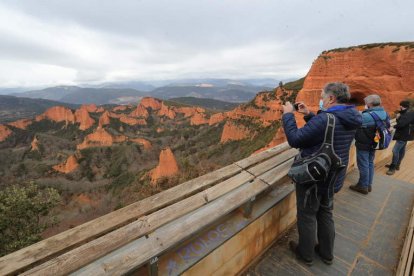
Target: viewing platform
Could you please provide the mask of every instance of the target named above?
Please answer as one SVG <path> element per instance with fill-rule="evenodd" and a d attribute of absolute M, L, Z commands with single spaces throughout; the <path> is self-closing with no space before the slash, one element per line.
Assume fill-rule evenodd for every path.
<path fill-rule="evenodd" d="M 387 170 L 382 162 L 376 166 L 376 173 L 374 179 L 372 192 L 367 195 L 363 195 L 349 189 L 350 185 L 358 181 L 358 171 L 354 170 L 348 174 L 342 190 L 335 196 L 334 207 L 334 217 L 336 232 L 334 252 L 335 258 L 331 266 L 325 265 L 315 253 L 314 265 L 310 267 L 303 263 L 297 261 L 293 253 L 289 250 L 288 241 L 297 239 L 296 227 L 293 227 L 275 243 L 245 275 L 390 275 L 394 275 L 397 269 L 412 211 L 414 195 L 414 171 L 412 165 L 414 161 L 414 148 L 412 145 L 408 151 L 401 170 L 396 172 L 392 177 L 385 174 Z"/>
<path fill-rule="evenodd" d="M 400 171 L 392 176 L 385 176 L 384 164 L 390 160 L 393 143 L 387 150 L 376 152 L 376 174 L 372 192 L 365 196 L 349 190 L 348 185 L 356 183 L 358 177 L 355 161 L 355 148 L 351 147 L 349 170 L 344 187 L 335 197 L 334 210 L 336 229 L 335 258 L 333 266 L 326 266 L 316 258 L 314 266 L 310 267 L 298 263 L 286 245 L 288 240 L 295 239 L 296 203 L 294 188 L 287 174 L 297 150 L 284 143 L 266 151 L 256 154 L 225 167 L 174 187 L 91 221 L 0 258 L 0 275 L 123 275 L 237 275 L 317 275 L 364 275 L 368 274 L 393 275 L 397 270 L 410 276 L 414 252 L 411 247 L 413 231 L 412 209 L 414 201 L 414 147 L 411 143 Z"/>

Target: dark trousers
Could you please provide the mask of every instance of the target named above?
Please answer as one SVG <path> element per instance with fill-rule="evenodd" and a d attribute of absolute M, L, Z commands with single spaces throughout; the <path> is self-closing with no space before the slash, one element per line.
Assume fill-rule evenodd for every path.
<path fill-rule="evenodd" d="M 393 153 L 392 164 L 395 166 L 399 166 L 405 155 L 407 141 L 403 141 L 397 140 L 394 146 L 392 151 Z"/>
<path fill-rule="evenodd" d="M 328 192 L 321 194 L 317 192 L 316 186 L 296 185 L 297 209 L 297 225 L 299 236 L 298 249 L 301 256 L 307 260 L 312 260 L 314 255 L 315 245 L 319 243 L 319 254 L 326 259 L 333 259 L 333 252 L 335 235 L 335 231 L 333 217 L 333 191 L 329 197 Z"/>

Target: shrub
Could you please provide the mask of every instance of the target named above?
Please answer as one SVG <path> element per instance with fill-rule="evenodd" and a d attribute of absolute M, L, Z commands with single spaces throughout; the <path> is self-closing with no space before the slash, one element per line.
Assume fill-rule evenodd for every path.
<path fill-rule="evenodd" d="M 56 218 L 53 216 L 48 216 L 51 209 L 55 207 L 60 200 L 60 196 L 56 190 L 51 188 L 40 190 L 34 183 L 22 187 L 16 186 L 11 186 L 0 192 L 0 257 L 41 240 L 41 233 L 50 226 L 56 223 Z"/>

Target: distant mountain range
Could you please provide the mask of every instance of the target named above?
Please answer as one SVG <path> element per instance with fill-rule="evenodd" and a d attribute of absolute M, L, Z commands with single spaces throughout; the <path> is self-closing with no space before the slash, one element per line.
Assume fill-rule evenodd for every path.
<path fill-rule="evenodd" d="M 184 104 L 191 106 L 199 106 L 207 109 L 221 111 L 228 111 L 234 109 L 240 104 L 236 103 L 227 102 L 211 99 L 200 98 L 190 97 L 181 97 L 179 98 L 170 98 L 169 101 L 171 101 Z"/>
<path fill-rule="evenodd" d="M 18 97 L 6 95 L 0 95 L 0 123 L 11 122 L 20 119 L 27 118 L 31 118 L 42 113 L 47 109 L 53 106 L 59 105 L 64 106 L 71 108 L 76 108 L 80 105 L 64 103 L 56 101 L 41 99 L 35 99 Z"/>
<path fill-rule="evenodd" d="M 109 83 L 94 87 L 64 86 L 59 86 L 11 94 L 18 97 L 37 98 L 58 101 L 74 104 L 122 104 L 135 103 L 145 96 L 149 96 L 164 99 L 183 97 L 208 98 L 228 102 L 242 103 L 247 102 L 254 98 L 255 94 L 264 90 L 269 90 L 277 86 L 277 81 L 270 79 L 232 80 L 227 79 L 188 79 L 190 80 L 160 81 L 151 83 L 139 82 Z M 269 86 L 261 85 L 265 83 L 269 84 Z"/>

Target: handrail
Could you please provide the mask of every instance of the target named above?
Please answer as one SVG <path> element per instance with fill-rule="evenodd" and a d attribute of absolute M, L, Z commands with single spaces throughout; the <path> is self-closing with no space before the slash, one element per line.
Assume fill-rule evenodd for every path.
<path fill-rule="evenodd" d="M 113 231 L 120 227 L 134 221 L 140 217 L 147 216 L 167 206 L 169 206 L 197 193 L 237 175 L 245 169 L 267 160 L 290 148 L 286 142 L 275 147 L 244 159 L 223 168 L 178 185 L 160 193 L 125 207 L 49 238 L 0 258 L 0 275 L 9 274 L 23 271 L 35 264 L 62 254 L 74 248 L 81 246 L 86 242 Z M 136 226 L 140 222 L 135 222 Z"/>

